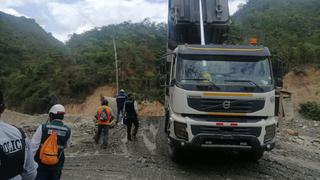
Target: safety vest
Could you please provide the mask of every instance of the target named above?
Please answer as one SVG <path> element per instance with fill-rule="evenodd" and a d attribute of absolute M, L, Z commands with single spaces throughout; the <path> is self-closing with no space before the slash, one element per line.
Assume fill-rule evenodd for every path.
<path fill-rule="evenodd" d="M 4 123 L 0 121 L 0 178 L 1 180 L 5 179 L 9 179 L 14 177 L 22 173 L 25 159 L 25 145 L 26 147 L 25 140 L 26 136 L 23 131 L 12 126 Z"/>
<path fill-rule="evenodd" d="M 67 143 L 67 142 L 71 135 L 71 129 L 67 126 L 60 120 L 54 120 L 50 122 L 42 125 L 42 130 L 41 145 L 43 145 L 43 144 L 48 137 L 50 136 L 53 131 L 57 132 L 58 137 L 57 140 L 58 148 L 59 160 L 58 164 L 55 165 L 50 167 L 51 168 L 62 169 L 65 157 L 64 154 L 64 149 Z M 39 158 L 39 153 L 41 148 L 40 146 L 35 157 L 36 162 L 38 163 L 40 168 L 48 168 L 49 166 L 42 164 L 40 159 Z"/>
<path fill-rule="evenodd" d="M 98 121 L 98 124 L 101 125 L 110 125 L 111 121 L 111 111 L 110 107 L 106 106 L 100 106 L 98 109 L 96 117 Z M 107 112 L 108 120 L 106 121 L 102 121 L 100 117 L 101 117 L 101 115 L 104 110 Z"/>
<path fill-rule="evenodd" d="M 117 95 L 116 101 L 117 103 L 117 107 L 122 109 L 126 100 L 127 100 L 127 95 L 125 93 L 121 92 Z"/>
<path fill-rule="evenodd" d="M 137 118 L 137 113 L 134 107 L 134 105 L 135 101 L 133 100 L 129 100 L 125 102 L 125 111 L 127 118 Z"/>

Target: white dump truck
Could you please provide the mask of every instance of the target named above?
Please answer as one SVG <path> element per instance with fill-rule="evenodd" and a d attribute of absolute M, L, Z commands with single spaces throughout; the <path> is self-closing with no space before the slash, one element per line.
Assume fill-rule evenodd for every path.
<path fill-rule="evenodd" d="M 277 84 L 281 85 L 281 78 L 274 78 L 281 68 L 274 66 L 269 49 L 263 46 L 259 46 L 254 43 L 249 45 L 228 45 L 222 44 L 224 38 L 223 34 L 227 31 L 230 24 L 228 0 L 169 0 L 168 33 L 168 52 L 164 69 L 166 80 L 166 116 L 165 131 L 168 136 L 168 147 L 170 156 L 174 161 L 179 157 L 182 151 L 189 148 L 204 148 L 237 150 L 241 153 L 247 154 L 251 160 L 259 160 L 263 155 L 264 151 L 274 149 L 277 120 L 275 114 L 276 105 L 275 88 Z"/>

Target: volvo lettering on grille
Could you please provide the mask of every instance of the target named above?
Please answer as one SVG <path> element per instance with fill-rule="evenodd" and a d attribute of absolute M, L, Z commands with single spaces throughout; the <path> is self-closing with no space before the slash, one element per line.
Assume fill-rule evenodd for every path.
<path fill-rule="evenodd" d="M 231 107 L 231 102 L 227 100 L 223 102 L 222 105 L 224 109 L 230 109 Z"/>

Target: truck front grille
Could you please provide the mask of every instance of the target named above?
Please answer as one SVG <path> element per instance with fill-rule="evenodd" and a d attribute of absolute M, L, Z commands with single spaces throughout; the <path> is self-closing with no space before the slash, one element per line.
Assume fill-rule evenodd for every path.
<path fill-rule="evenodd" d="M 229 135 L 249 135 L 257 137 L 259 137 L 261 133 L 261 127 L 223 127 L 211 126 L 207 126 L 191 125 L 191 130 L 193 135 L 197 135 L 202 133 L 205 134 L 210 134 Z"/>
<path fill-rule="evenodd" d="M 204 112 L 219 112 L 240 113 L 252 113 L 260 110 L 264 108 L 265 100 L 247 100 L 227 99 L 219 99 L 199 98 L 190 98 L 189 96 L 188 101 L 188 106 L 196 110 Z"/>

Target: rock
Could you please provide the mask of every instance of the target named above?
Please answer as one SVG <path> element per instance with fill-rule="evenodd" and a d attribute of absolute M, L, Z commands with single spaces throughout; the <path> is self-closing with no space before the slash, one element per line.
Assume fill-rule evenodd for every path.
<path fill-rule="evenodd" d="M 292 141 L 300 145 L 301 145 L 305 142 L 299 138 L 296 138 L 296 135 L 295 138 L 292 139 Z"/>
<path fill-rule="evenodd" d="M 154 164 L 156 162 L 152 159 L 148 159 L 144 161 L 147 163 Z"/>
<path fill-rule="evenodd" d="M 145 164 L 146 163 L 146 159 L 143 158 L 141 161 L 142 164 Z"/>
<path fill-rule="evenodd" d="M 303 136 L 298 136 L 299 139 L 305 141 L 305 138 L 301 137 Z"/>
<path fill-rule="evenodd" d="M 319 143 L 320 145 L 320 139 L 316 139 L 312 140 L 312 143 Z"/>
<path fill-rule="evenodd" d="M 319 126 L 316 122 L 314 125 L 314 127 L 318 127 Z"/>
<path fill-rule="evenodd" d="M 293 136 L 297 136 L 300 134 L 298 132 L 291 129 L 285 129 L 285 132 L 290 135 Z"/>
<path fill-rule="evenodd" d="M 139 159 L 135 162 L 137 163 L 141 163 L 142 161 L 143 160 Z"/>
<path fill-rule="evenodd" d="M 87 130 L 86 133 L 91 134 L 91 130 Z"/>

